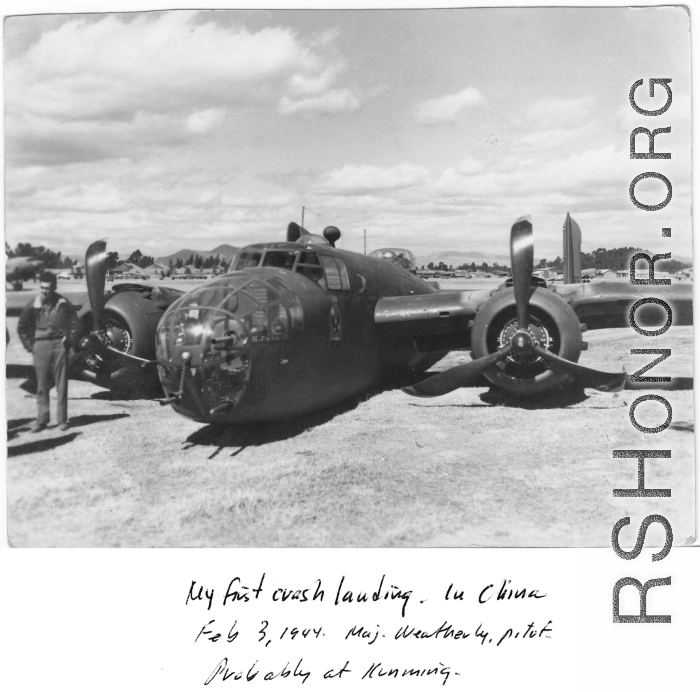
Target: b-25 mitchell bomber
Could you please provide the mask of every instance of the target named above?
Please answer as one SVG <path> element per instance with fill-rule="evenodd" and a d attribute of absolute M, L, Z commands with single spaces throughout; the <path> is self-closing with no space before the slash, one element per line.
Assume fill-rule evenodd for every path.
<path fill-rule="evenodd" d="M 294 223 L 289 224 L 286 242 L 261 243 L 241 248 L 227 274 L 212 279 L 188 293 L 133 284 L 116 285 L 105 295 L 105 242 L 93 243 L 86 256 L 89 302 L 80 312 L 85 330 L 77 363 L 83 374 L 102 384 L 145 379 L 156 366 L 167 404 L 177 412 L 200 422 L 234 424 L 287 419 L 322 410 L 382 385 L 392 375 L 428 368 L 450 350 L 470 348 L 473 360 L 403 389 L 414 396 L 439 396 L 484 376 L 494 385 L 517 395 L 529 395 L 572 383 L 609 392 L 625 385 L 626 373 L 610 373 L 579 365 L 584 329 L 628 326 L 629 308 L 649 291 L 626 283 L 568 284 L 554 288 L 533 277 L 533 238 L 531 221 L 523 216 L 511 229 L 512 278 L 494 291 L 442 291 L 416 276 L 414 256 L 407 250 L 391 248 L 364 255 L 336 248 L 341 231 L 331 226 L 316 236 Z M 687 284 L 665 290 L 665 297 L 673 307 L 673 324 L 692 324 L 692 290 Z M 567 215 L 564 234 L 571 276 L 579 263 L 580 241 L 566 244 L 567 236 L 577 229 Z M 659 307 L 646 305 L 636 311 L 637 323 L 649 326 L 659 317 Z"/>
<path fill-rule="evenodd" d="M 44 266 L 44 262 L 33 257 L 27 256 L 20 256 L 7 259 L 6 264 L 6 275 L 5 282 L 11 284 L 14 290 L 19 291 L 23 289 L 23 282 L 36 277 Z"/>

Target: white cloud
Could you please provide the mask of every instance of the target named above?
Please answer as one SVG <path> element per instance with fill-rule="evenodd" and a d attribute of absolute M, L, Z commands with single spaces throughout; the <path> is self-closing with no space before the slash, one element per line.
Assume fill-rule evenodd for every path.
<path fill-rule="evenodd" d="M 292 93 L 300 95 L 313 95 L 318 94 L 331 87 L 338 76 L 340 69 L 340 65 L 334 65 L 320 73 L 316 74 L 302 73 L 295 73 L 288 79 L 287 84 Z"/>
<path fill-rule="evenodd" d="M 357 96 L 352 93 L 348 88 L 342 90 L 332 90 L 321 95 L 295 100 L 285 97 L 280 100 L 279 109 L 282 114 L 287 115 L 302 113 L 309 114 L 313 113 L 326 114 L 345 112 L 352 112 L 358 110 L 361 105 Z"/>
<path fill-rule="evenodd" d="M 475 87 L 469 87 L 458 93 L 424 101 L 418 104 L 414 113 L 414 117 L 417 122 L 424 125 L 432 125 L 448 123 L 456 120 L 460 113 L 466 109 L 482 103 L 484 99 L 483 95 Z"/>
<path fill-rule="evenodd" d="M 118 188 L 110 183 L 97 182 L 38 191 L 33 196 L 32 203 L 34 208 L 51 212 L 68 210 L 72 211 L 105 213 L 123 212 L 129 210 L 129 202 Z"/>
<path fill-rule="evenodd" d="M 392 168 L 384 168 L 368 165 L 348 165 L 330 172 L 319 185 L 320 189 L 351 194 L 361 191 L 395 190 L 409 187 L 426 182 L 430 172 L 423 167 L 405 163 Z"/>
<path fill-rule="evenodd" d="M 606 198 L 616 187 L 625 192 L 625 161 L 624 152 L 611 146 L 604 147 L 544 160 L 522 157 L 518 154 L 503 157 L 498 163 L 488 170 L 480 170 L 479 162 L 469 160 L 442 172 L 433 185 L 433 192 L 436 196 L 469 198 L 472 202 L 532 198 L 541 195 L 546 199 L 549 195 L 553 205 L 559 204 L 554 195 L 567 194 L 579 199 L 592 198 L 588 204 L 596 204 L 595 197 Z"/>
<path fill-rule="evenodd" d="M 480 172 L 483 168 L 484 165 L 483 162 L 473 158 L 468 158 L 461 161 L 458 165 L 456 169 L 459 174 L 464 175 L 471 175 Z"/>
<path fill-rule="evenodd" d="M 186 123 L 189 130 L 198 134 L 203 134 L 209 131 L 223 120 L 225 116 L 225 112 L 221 109 L 206 109 L 208 110 L 197 111 L 191 114 L 187 119 Z"/>
<path fill-rule="evenodd" d="M 242 23 L 217 23 L 215 13 L 171 12 L 128 15 L 111 14 L 99 19 L 72 18 L 42 33 L 35 43 L 5 62 L 6 125 L 9 133 L 18 135 L 11 142 L 12 163 L 53 165 L 125 155 L 134 159 L 157 144 L 180 144 L 187 138 L 210 132 L 233 110 L 280 104 L 281 113 L 335 113 L 358 110 L 361 102 L 351 89 L 338 83 L 345 63 L 330 39 L 332 32 L 302 39 L 291 27 L 271 26 L 254 31 Z M 37 146 L 31 142 L 36 133 L 25 125 L 31 119 L 40 124 L 44 140 Z M 168 122 L 167 128 L 156 120 L 165 118 L 179 119 L 184 126 Z M 80 149 L 89 140 L 89 150 Z M 150 121 L 154 128 L 141 127 Z"/>
<path fill-rule="evenodd" d="M 261 198 L 244 197 L 228 195 L 222 195 L 220 202 L 224 207 L 257 208 L 276 208 L 288 206 L 295 198 L 289 194 L 279 194 Z"/>
<path fill-rule="evenodd" d="M 237 101 L 241 95 L 235 87 L 248 87 L 248 97 L 260 90 L 260 82 L 285 77 L 294 71 L 307 76 L 325 72 L 328 68 L 322 55 L 313 52 L 288 29 L 273 27 L 253 32 L 242 26 L 223 28 L 212 21 L 198 22 L 194 13 L 180 11 L 139 15 L 127 22 L 121 15 L 106 15 L 104 19 L 87 24 L 81 19 L 70 20 L 57 29 L 46 33 L 23 56 L 8 63 L 8 92 L 12 103 L 33 112 L 58 117 L 104 118 L 117 119 L 130 117 L 137 110 L 157 111 L 191 109 L 192 97 L 200 94 L 224 103 Z M 250 84 L 257 84 L 257 89 L 250 91 Z"/>
<path fill-rule="evenodd" d="M 530 105 L 526 111 L 527 119 L 540 130 L 547 130 L 557 128 L 570 128 L 581 125 L 589 121 L 595 100 L 591 97 L 571 98 L 552 98 L 539 99 Z"/>
<path fill-rule="evenodd" d="M 94 162 L 109 158 L 136 158 L 142 156 L 156 147 L 181 145 L 195 134 L 185 126 L 187 122 L 166 114 L 138 112 L 130 122 L 122 123 L 100 120 L 86 120 L 73 119 L 61 121 L 48 117 L 29 114 L 6 119 L 6 157 L 11 166 L 20 165 L 60 166 L 78 162 Z"/>

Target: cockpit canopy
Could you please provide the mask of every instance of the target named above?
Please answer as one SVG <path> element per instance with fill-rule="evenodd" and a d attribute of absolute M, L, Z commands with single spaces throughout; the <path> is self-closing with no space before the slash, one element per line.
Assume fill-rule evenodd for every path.
<path fill-rule="evenodd" d="M 242 248 L 234 258 L 230 267 L 229 272 L 255 267 L 273 267 L 287 270 L 300 274 L 313 281 L 323 290 L 351 290 L 350 281 L 348 271 L 344 261 L 338 257 L 330 256 L 302 247 L 296 247 L 289 243 L 265 245 L 255 245 Z"/>
<path fill-rule="evenodd" d="M 416 267 L 415 257 L 412 252 L 406 249 L 398 248 L 381 248 L 370 253 L 369 256 L 378 259 L 390 262 L 415 273 Z"/>

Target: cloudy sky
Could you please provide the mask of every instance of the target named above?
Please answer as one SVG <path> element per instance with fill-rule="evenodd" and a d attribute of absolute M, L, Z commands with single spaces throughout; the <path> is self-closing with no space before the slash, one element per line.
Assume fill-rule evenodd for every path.
<path fill-rule="evenodd" d="M 523 213 L 534 216 L 536 258 L 560 255 L 562 223 L 568 210 L 583 228 L 583 250 L 634 245 L 664 253 L 660 227 L 673 227 L 673 256 L 690 257 L 690 22 L 683 9 L 622 9 L 535 9 L 340 11 L 212 11 L 10 17 L 4 24 L 5 142 L 5 231 L 10 246 L 31 241 L 76 257 L 96 238 L 109 237 L 109 247 L 127 256 L 134 248 L 158 257 L 184 247 L 205 250 L 225 242 L 234 245 L 283 239 L 288 221 L 300 221 L 304 205 L 306 226 L 317 233 L 330 223 L 341 228 L 344 248 L 362 251 L 363 228 L 370 248 L 389 245 L 407 246 L 421 256 L 445 249 L 506 254 L 510 224 Z M 664 210 L 649 213 L 634 208 L 627 192 L 632 178 L 646 171 L 660 171 L 673 182 L 673 200 Z M 649 77 L 672 78 L 673 105 L 663 116 L 649 118 L 633 112 L 627 97 L 633 81 L 645 79 L 636 96 L 641 107 L 658 108 L 665 98 L 650 99 L 646 84 Z M 629 159 L 629 133 L 634 127 L 669 127 L 672 133 L 657 136 L 656 151 L 672 151 L 672 160 L 641 161 Z M 665 185 L 647 180 L 636 187 L 639 201 L 653 205 L 665 198 Z"/>

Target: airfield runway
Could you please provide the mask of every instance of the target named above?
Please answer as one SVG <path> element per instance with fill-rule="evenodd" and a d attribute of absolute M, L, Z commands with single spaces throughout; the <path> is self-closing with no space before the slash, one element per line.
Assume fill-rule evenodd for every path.
<path fill-rule="evenodd" d="M 550 393 L 534 401 L 491 395 L 487 386 L 471 386 L 433 400 L 411 398 L 393 386 L 316 415 L 289 423 L 225 428 L 194 423 L 151 399 L 124 400 L 87 382 L 70 381 L 69 398 L 70 431 L 60 432 L 55 424 L 37 435 L 28 431 L 35 414 L 35 399 L 20 388 L 32 362 L 16 337 L 16 316 L 6 320 L 11 337 L 6 360 L 8 534 L 16 547 L 254 547 L 398 547 L 470 545 L 505 546 L 609 546 L 612 526 L 622 517 L 632 517 L 622 541 L 633 545 L 641 518 L 659 512 L 672 523 L 677 545 L 695 536 L 692 368 L 692 327 L 674 327 L 652 344 L 629 329 L 586 332 L 589 347 L 579 362 L 612 372 L 624 366 L 631 373 L 649 361 L 649 356 L 630 356 L 631 348 L 672 348 L 673 355 L 652 373 L 677 377 L 671 391 Z M 613 499 L 612 489 L 637 487 L 637 460 L 613 459 L 613 449 L 672 449 L 672 459 L 647 462 L 647 487 L 672 488 L 672 498 Z M 673 406 L 673 424 L 659 435 L 645 435 L 630 425 L 629 406 L 639 394 L 663 394 Z M 639 423 L 658 424 L 666 412 L 653 402 L 637 407 Z M 467 352 L 453 352 L 431 369 L 434 373 L 469 359 Z M 662 532 L 652 525 L 647 544 L 663 542 Z M 63 294 L 84 289 L 84 283 L 60 284 Z M 7 296 L 20 304 L 33 296 L 33 290 Z M 167 283 L 187 290 L 199 282 Z"/>

